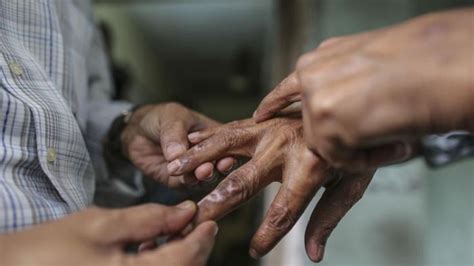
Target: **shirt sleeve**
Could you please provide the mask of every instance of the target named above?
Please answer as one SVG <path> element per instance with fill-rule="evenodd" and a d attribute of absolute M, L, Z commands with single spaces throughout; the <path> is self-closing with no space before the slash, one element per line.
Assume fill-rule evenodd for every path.
<path fill-rule="evenodd" d="M 140 197 L 144 195 L 144 187 L 142 182 L 143 176 L 129 162 L 125 162 L 117 156 L 117 159 L 110 160 L 106 162 L 103 153 L 103 147 L 104 139 L 114 119 L 120 115 L 123 111 L 131 109 L 132 104 L 124 101 L 111 101 L 112 89 L 112 85 L 109 61 L 105 52 L 101 36 L 97 30 L 90 48 L 87 60 L 88 74 L 89 77 L 88 86 L 87 118 L 84 135 L 95 171 L 96 175 L 96 191 L 94 199 L 96 205 L 108 207 L 121 207 L 128 206 L 136 202 Z"/>
<path fill-rule="evenodd" d="M 423 155 L 428 165 L 432 167 L 440 167 L 465 158 L 474 156 L 474 135 L 468 132 L 462 131 L 456 131 L 441 135 L 431 135 L 424 138 L 422 142 L 423 150 Z"/>

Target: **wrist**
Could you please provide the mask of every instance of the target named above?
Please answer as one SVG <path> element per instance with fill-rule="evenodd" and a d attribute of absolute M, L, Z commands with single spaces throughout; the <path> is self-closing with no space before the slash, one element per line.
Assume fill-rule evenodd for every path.
<path fill-rule="evenodd" d="M 122 158 L 120 159 L 128 160 L 127 152 L 123 143 L 123 136 L 125 132 L 127 132 L 131 124 L 136 124 L 137 122 L 136 115 L 139 110 L 145 106 L 138 105 L 128 110 L 123 111 L 117 118 L 115 118 L 110 127 L 105 140 L 104 141 L 104 155 L 106 158 Z"/>

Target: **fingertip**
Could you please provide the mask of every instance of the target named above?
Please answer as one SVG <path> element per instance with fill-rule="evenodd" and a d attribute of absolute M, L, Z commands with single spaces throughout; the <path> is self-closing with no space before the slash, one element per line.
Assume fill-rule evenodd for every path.
<path fill-rule="evenodd" d="M 167 170 L 169 175 L 178 175 L 177 171 L 178 172 L 182 165 L 180 160 L 178 159 L 175 160 L 167 164 Z"/>
<path fill-rule="evenodd" d="M 195 144 L 199 142 L 200 140 L 200 132 L 193 132 L 188 135 L 188 140 L 193 144 Z"/>
<path fill-rule="evenodd" d="M 206 221 L 197 226 L 195 230 L 197 234 L 198 234 L 206 238 L 214 238 L 218 233 L 219 228 L 218 227 L 217 223 L 214 221 Z"/>
<path fill-rule="evenodd" d="M 213 175 L 214 170 L 214 166 L 212 163 L 208 162 L 201 165 L 197 168 L 196 168 L 194 173 L 195 173 L 196 178 L 201 181 L 207 181 L 211 179 Z"/>
<path fill-rule="evenodd" d="M 273 113 L 269 112 L 270 111 L 261 110 L 257 110 L 254 114 L 254 116 L 253 117 L 256 122 L 259 123 L 267 120 L 273 116 Z"/>
<path fill-rule="evenodd" d="M 316 262 L 321 262 L 323 259 L 325 250 L 325 246 L 318 243 L 314 241 L 309 241 L 306 246 L 306 248 L 307 254 L 311 261 Z"/>
<path fill-rule="evenodd" d="M 175 207 L 181 210 L 196 210 L 197 208 L 196 204 L 192 201 L 190 200 L 186 200 L 175 206 Z"/>
<path fill-rule="evenodd" d="M 174 160 L 175 159 L 186 152 L 186 147 L 182 144 L 173 142 L 168 144 L 165 150 L 165 156 L 168 161 Z"/>
<path fill-rule="evenodd" d="M 249 250 L 249 254 L 253 259 L 257 259 L 261 258 L 261 256 L 254 248 L 250 248 Z"/>
<path fill-rule="evenodd" d="M 217 165 L 216 166 L 218 171 L 221 173 L 225 174 L 230 172 L 236 163 L 236 161 L 234 158 L 230 157 L 226 157 L 218 161 Z"/>

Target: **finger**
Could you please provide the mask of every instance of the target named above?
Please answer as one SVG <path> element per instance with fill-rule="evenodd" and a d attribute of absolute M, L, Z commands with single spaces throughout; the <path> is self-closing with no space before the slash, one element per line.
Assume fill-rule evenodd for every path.
<path fill-rule="evenodd" d="M 366 149 L 362 149 L 356 152 L 353 159 L 345 161 L 342 167 L 349 171 L 354 172 L 359 172 L 377 168 L 381 166 L 404 162 L 415 155 L 415 146 L 406 142 L 396 142 L 398 143 L 393 143 L 381 145 L 377 147 Z"/>
<path fill-rule="evenodd" d="M 188 141 L 187 136 L 189 129 L 189 123 L 182 121 L 166 121 L 162 122 L 160 130 L 160 140 L 161 146 L 163 150 L 164 155 L 167 161 L 173 160 L 185 152 L 188 148 Z"/>
<path fill-rule="evenodd" d="M 301 88 L 295 73 L 292 73 L 287 77 L 272 90 L 262 101 L 254 113 L 253 117 L 257 122 L 261 122 L 266 120 L 273 116 L 280 111 L 291 104 L 300 100 L 301 98 Z"/>
<path fill-rule="evenodd" d="M 214 171 L 214 167 L 213 163 L 209 162 L 208 162 L 206 163 L 205 163 L 196 168 L 195 172 L 194 170 L 195 176 L 199 181 L 206 181 L 212 178 L 213 173 Z"/>
<path fill-rule="evenodd" d="M 297 71 L 307 67 L 307 66 L 316 62 L 323 62 L 329 59 L 343 55 L 349 53 L 354 50 L 358 48 L 371 36 L 377 32 L 373 31 L 369 32 L 355 34 L 351 35 L 334 37 L 324 40 L 316 49 L 305 54 L 298 59 L 296 66 Z"/>
<path fill-rule="evenodd" d="M 144 253 L 131 259 L 132 265 L 188 265 L 205 266 L 214 245 L 215 241 L 215 237 L 218 231 L 218 228 L 215 222 L 210 221 L 200 225 L 182 240 L 177 240 L 162 246 L 155 251 Z"/>
<path fill-rule="evenodd" d="M 325 183 L 328 168 L 326 164 L 320 160 L 314 155 L 308 149 L 304 148 L 300 155 L 289 160 L 289 164 L 285 166 L 284 181 L 279 191 L 266 214 L 262 223 L 252 239 L 249 252 L 252 257 L 256 259 L 264 255 L 272 249 L 291 229 L 300 217 L 306 207 L 317 191 Z"/>
<path fill-rule="evenodd" d="M 169 173 L 175 175 L 180 175 L 187 172 L 191 172 L 200 165 L 206 162 L 214 161 L 223 157 L 231 155 L 238 155 L 240 151 L 236 148 L 242 143 L 244 143 L 251 137 L 251 133 L 246 130 L 225 130 L 201 142 L 190 149 L 184 154 L 177 159 L 168 164 L 167 167 Z"/>
<path fill-rule="evenodd" d="M 188 135 L 188 139 L 191 144 L 197 144 L 210 137 L 215 133 L 217 128 L 213 127 L 214 128 L 203 129 L 205 130 L 198 131 L 191 133 Z"/>
<path fill-rule="evenodd" d="M 339 222 L 357 201 L 361 198 L 372 178 L 373 172 L 356 175 L 358 176 L 343 176 L 340 181 L 327 188 L 317 205 L 312 214 L 307 227 L 305 235 L 305 243 L 307 254 L 312 261 L 317 262 L 322 260 L 326 243 L 329 236 Z"/>
<path fill-rule="evenodd" d="M 297 70 L 305 67 L 313 63 L 319 59 L 330 57 L 347 49 L 342 49 L 341 45 L 344 44 L 349 47 L 349 42 L 343 42 L 344 37 L 332 37 L 321 42 L 317 48 L 309 52 L 304 54 L 298 58 L 296 65 Z"/>
<path fill-rule="evenodd" d="M 99 217 L 90 221 L 91 231 L 92 234 L 100 234 L 102 239 L 108 243 L 122 243 L 147 241 L 155 237 L 174 233 L 184 228 L 191 220 L 195 214 L 196 210 L 196 205 L 191 201 L 186 201 L 178 205 L 171 207 L 155 204 L 147 204 L 130 208 L 104 211 L 103 217 Z"/>
<path fill-rule="evenodd" d="M 227 177 L 209 194 L 202 199 L 198 204 L 198 212 L 195 218 L 195 223 L 200 223 L 209 220 L 216 220 L 235 209 L 255 195 L 272 181 L 275 175 L 281 175 L 281 173 L 269 172 L 271 165 L 264 165 L 266 155 L 261 160 L 257 159 L 253 159 L 234 171 Z"/>
<path fill-rule="evenodd" d="M 194 186 L 198 184 L 199 182 L 199 181 L 194 175 L 190 174 L 185 174 L 180 176 L 179 175 L 179 180 L 182 186 L 189 188 Z"/>
<path fill-rule="evenodd" d="M 237 163 L 237 162 L 234 158 L 230 157 L 226 157 L 218 161 L 216 167 L 219 172 L 223 174 L 226 174 L 230 172 L 234 167 Z"/>

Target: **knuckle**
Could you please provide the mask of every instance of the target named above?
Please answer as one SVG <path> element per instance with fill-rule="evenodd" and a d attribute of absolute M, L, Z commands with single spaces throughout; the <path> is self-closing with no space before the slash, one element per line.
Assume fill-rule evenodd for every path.
<path fill-rule="evenodd" d="M 321 48 L 330 46 L 340 41 L 344 37 L 331 37 L 327 39 L 323 41 L 322 41 L 319 47 Z"/>
<path fill-rule="evenodd" d="M 268 227 L 273 231 L 281 232 L 285 232 L 289 230 L 295 222 L 295 220 L 290 210 L 287 206 L 279 205 L 275 205 L 273 206 L 272 206 L 268 213 Z"/>
<path fill-rule="evenodd" d="M 87 222 L 89 231 L 92 235 L 99 234 L 101 234 L 104 230 L 106 228 L 111 224 L 113 224 L 117 215 L 120 211 L 116 210 L 108 210 L 100 208 L 94 207 L 91 211 L 91 215 L 88 217 L 89 221 Z"/>
<path fill-rule="evenodd" d="M 185 107 L 181 104 L 177 102 L 172 102 L 174 101 L 166 103 L 163 105 L 167 108 L 172 109 L 170 110 L 177 109 L 185 109 Z"/>
<path fill-rule="evenodd" d="M 334 99 L 333 97 L 326 97 L 325 93 L 323 93 L 319 91 L 318 93 L 313 93 L 313 94 L 310 100 L 310 104 L 308 105 L 309 113 L 312 117 L 314 119 L 318 119 L 320 120 L 325 119 L 329 119 L 334 117 L 336 112 L 338 109 L 337 103 Z M 311 99 L 316 99 L 314 100 Z"/>
<path fill-rule="evenodd" d="M 312 53 L 310 52 L 308 53 L 306 53 L 299 57 L 296 64 L 296 69 L 300 69 L 305 67 L 311 60 L 313 57 Z"/>
<path fill-rule="evenodd" d="M 295 139 L 301 136 L 301 127 L 295 127 L 294 125 L 286 124 L 282 124 L 280 128 L 280 133 L 285 137 L 288 139 Z"/>
<path fill-rule="evenodd" d="M 224 143 L 232 147 L 236 145 L 238 141 L 238 140 L 237 136 L 233 133 L 229 131 L 227 131 L 223 133 L 223 135 Z"/>
<path fill-rule="evenodd" d="M 241 175 L 230 175 L 227 181 L 227 191 L 230 197 L 234 197 L 239 201 L 245 200 L 249 198 L 250 192 L 247 185 L 244 182 Z"/>

